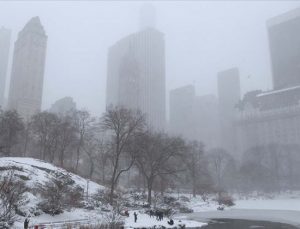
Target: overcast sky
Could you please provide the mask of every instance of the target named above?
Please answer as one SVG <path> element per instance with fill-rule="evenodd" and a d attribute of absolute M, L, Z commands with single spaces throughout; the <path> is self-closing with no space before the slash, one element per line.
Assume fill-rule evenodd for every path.
<path fill-rule="evenodd" d="M 202 1 L 168 1 L 164 2 L 154 1 L 157 16 L 156 23 L 158 29 L 165 33 L 166 49 L 166 65 L 167 95 L 171 89 L 189 84 L 196 84 L 197 95 L 216 94 L 217 88 L 216 76 L 218 71 L 237 66 L 240 70 L 242 93 L 254 89 L 272 89 L 268 40 L 265 20 L 300 6 L 300 2 L 294 1 L 247 1 L 243 2 L 233 1 L 214 1 L 210 2 Z M 139 26 L 139 10 L 143 2 L 110 1 L 52 1 L 48 2 L 26 1 L 0 1 L 0 25 L 11 29 L 13 33 L 11 50 L 18 33 L 31 17 L 39 16 L 48 36 L 48 43 L 43 98 L 43 109 L 49 108 L 56 100 L 66 96 L 72 96 L 76 102 L 79 108 L 86 108 L 95 115 L 100 115 L 104 110 L 105 104 L 107 48 L 123 37 L 138 30 Z"/>

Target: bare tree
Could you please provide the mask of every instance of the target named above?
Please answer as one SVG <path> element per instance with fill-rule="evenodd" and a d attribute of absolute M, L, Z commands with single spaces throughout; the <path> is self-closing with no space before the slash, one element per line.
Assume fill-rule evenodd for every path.
<path fill-rule="evenodd" d="M 194 197 L 196 196 L 197 192 L 201 191 L 201 193 L 208 190 L 210 186 L 210 178 L 207 166 L 207 162 L 205 157 L 204 154 L 204 146 L 201 142 L 193 141 L 187 145 L 187 149 L 186 156 L 184 160 L 186 164 L 188 173 L 191 180 L 192 188 L 192 192 Z"/>
<path fill-rule="evenodd" d="M 73 119 L 77 134 L 76 152 L 76 156 L 75 171 L 77 172 L 78 170 L 79 162 L 82 149 L 84 145 L 85 136 L 87 133 L 87 131 L 95 120 L 91 116 L 89 112 L 85 110 L 76 110 L 74 111 L 73 112 Z"/>
<path fill-rule="evenodd" d="M 222 188 L 224 187 L 223 184 L 223 177 L 225 170 L 228 166 L 228 164 L 232 162 L 233 160 L 233 158 L 225 149 L 221 148 L 214 148 L 209 151 L 208 158 L 209 163 L 212 171 L 215 176 L 216 181 L 217 185 L 218 197 L 220 200 Z"/>
<path fill-rule="evenodd" d="M 10 156 L 11 154 L 12 147 L 18 143 L 18 134 L 24 129 L 24 125 L 22 120 L 17 111 L 13 110 L 14 111 L 9 111 L 1 112 L 0 115 L 0 146 L 1 150 L 6 156 Z"/>
<path fill-rule="evenodd" d="M 170 137 L 165 134 L 161 133 L 155 133 L 148 131 L 136 137 L 135 143 L 137 146 L 136 164 L 142 174 L 145 178 L 147 184 L 148 198 L 148 202 L 151 206 L 153 184 L 158 177 L 162 177 L 165 175 L 174 175 L 182 170 L 176 162 L 178 158 L 182 156 L 182 155 L 185 150 L 185 146 L 184 141 L 180 138 Z"/>
<path fill-rule="evenodd" d="M 7 223 L 8 225 L 12 225 L 16 219 L 16 211 L 26 200 L 24 197 L 24 193 L 28 190 L 25 186 L 24 182 L 20 181 L 17 180 L 14 174 L 14 170 L 11 170 L 6 173 L 3 173 L 1 177 L 0 178 L 0 227 L 3 228 L 7 228 L 1 223 Z"/>
<path fill-rule="evenodd" d="M 59 138 L 58 145 L 59 143 L 58 152 L 59 163 L 61 167 L 64 167 L 64 162 L 66 154 L 66 151 L 70 148 L 72 144 L 75 140 L 76 139 L 75 132 L 76 130 L 74 125 L 73 124 L 72 119 L 70 116 L 66 115 L 67 116 L 61 116 L 60 119 L 59 128 L 58 126 L 59 132 Z"/>
<path fill-rule="evenodd" d="M 38 144 L 40 148 L 40 158 L 44 160 L 45 160 L 47 155 L 50 161 L 53 162 L 55 152 L 57 151 L 59 138 L 59 120 L 57 116 L 55 114 L 47 112 L 42 112 L 33 116 L 31 125 L 34 136 L 37 140 Z"/>
<path fill-rule="evenodd" d="M 110 107 L 105 113 L 102 118 L 102 125 L 103 129 L 107 132 L 110 151 L 110 155 L 109 159 L 111 163 L 112 167 L 112 173 L 110 181 L 110 203 L 113 204 L 113 199 L 114 191 L 116 187 L 118 181 L 121 174 L 129 170 L 132 166 L 134 162 L 133 154 L 128 154 L 129 156 L 127 158 L 129 162 L 128 164 L 124 163 L 124 168 L 121 164 L 121 159 L 126 157 L 127 150 L 132 142 L 134 136 L 144 129 L 145 125 L 145 116 L 139 111 L 134 111 L 123 108 L 114 108 Z"/>

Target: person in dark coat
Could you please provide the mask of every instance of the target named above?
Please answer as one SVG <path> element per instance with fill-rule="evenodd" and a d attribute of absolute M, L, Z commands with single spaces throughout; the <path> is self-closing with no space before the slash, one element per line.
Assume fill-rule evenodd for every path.
<path fill-rule="evenodd" d="M 169 225 L 173 225 L 174 223 L 175 222 L 171 219 L 167 222 Z"/>
<path fill-rule="evenodd" d="M 134 212 L 134 221 L 136 224 L 137 220 L 137 214 L 138 213 Z"/>
<path fill-rule="evenodd" d="M 24 229 L 28 229 L 29 223 L 29 219 L 27 217 L 24 222 Z"/>

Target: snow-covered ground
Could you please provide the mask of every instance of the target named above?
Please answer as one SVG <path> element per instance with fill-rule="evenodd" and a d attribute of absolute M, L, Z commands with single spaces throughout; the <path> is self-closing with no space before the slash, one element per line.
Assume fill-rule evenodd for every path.
<path fill-rule="evenodd" d="M 38 188 L 43 185 L 56 175 L 66 175 L 75 182 L 72 185 L 81 187 L 86 193 L 87 189 L 90 196 L 103 189 L 104 191 L 105 187 L 91 181 L 89 181 L 75 174 L 69 172 L 63 169 L 41 160 L 31 158 L 9 157 L 2 157 L 0 160 L 0 176 L 8 173 L 13 170 L 13 175 L 19 179 L 24 181 L 29 190 L 25 194 L 27 202 L 19 208 L 30 218 L 30 224 L 31 226 L 43 223 L 48 223 L 61 221 L 78 220 L 88 220 L 97 223 L 103 223 L 103 217 L 104 213 L 101 209 L 93 210 L 89 210 L 78 208 L 74 208 L 68 211 L 66 210 L 61 214 L 53 216 L 46 214 L 35 216 L 31 213 L 37 211 L 38 203 L 42 201 L 41 196 L 36 194 L 33 190 Z M 24 217 L 19 216 L 17 222 L 15 223 L 14 228 L 23 228 Z M 102 206 L 106 208 L 108 206 Z"/>
<path fill-rule="evenodd" d="M 125 228 L 136 228 L 153 227 L 155 226 L 156 228 L 163 227 L 170 228 L 177 227 L 177 229 L 179 225 L 184 225 L 187 227 L 201 227 L 207 224 L 197 221 L 181 219 L 174 219 L 174 225 L 172 225 L 172 226 L 168 224 L 169 219 L 167 218 L 162 219 L 164 220 L 158 221 L 155 217 L 151 217 L 147 214 L 145 214 L 136 211 L 137 215 L 137 222 L 134 222 L 134 215 L 133 217 L 134 212 L 132 210 L 130 213 L 129 211 L 129 215 L 130 216 L 125 219 Z"/>
<path fill-rule="evenodd" d="M 227 208 L 223 211 L 217 211 L 218 204 L 214 201 L 212 196 L 205 201 L 199 196 L 194 198 L 189 194 L 166 194 L 173 197 L 183 205 L 195 212 L 191 214 L 179 215 L 174 216 L 174 225 L 171 226 L 166 222 L 170 219 L 165 219 L 161 222 L 138 210 L 138 222 L 134 222 L 133 212 L 130 212 L 130 217 L 124 219 L 126 228 L 135 228 L 159 226 L 170 227 L 174 227 L 184 223 L 188 227 L 200 227 L 204 225 L 206 220 L 213 218 L 226 218 L 249 219 L 267 220 L 293 224 L 294 225 L 300 225 L 300 193 L 285 193 L 269 196 L 254 195 L 246 197 L 235 196 L 235 206 Z M 19 158 L 8 157 L 4 158 L 0 158 L 0 173 L 6 172 L 4 168 L 15 168 L 15 175 L 25 178 L 26 186 L 34 188 L 45 183 L 56 173 L 66 174 L 72 178 L 76 184 L 87 190 L 87 184 L 89 187 L 89 194 L 96 193 L 99 189 L 104 191 L 105 187 L 85 179 L 77 175 L 70 173 L 65 170 L 43 161 L 31 158 Z M 53 216 L 46 214 L 42 214 L 38 216 L 31 216 L 30 225 L 62 221 L 77 220 L 84 222 L 90 222 L 94 224 L 106 223 L 105 214 L 101 209 L 87 210 L 86 209 L 74 208 L 59 215 Z M 25 207 L 29 208 L 35 206 L 41 201 L 39 196 L 33 194 L 28 191 L 26 194 L 29 201 Z M 15 228 L 22 228 L 24 218 L 20 217 L 19 222 L 15 223 Z M 134 202 L 131 198 L 129 196 L 129 202 Z"/>
<path fill-rule="evenodd" d="M 48 181 L 52 176 L 52 172 L 59 173 L 67 174 L 71 176 L 72 180 L 74 180 L 76 184 L 80 186 L 86 191 L 88 186 L 90 194 L 94 193 L 100 189 L 104 189 L 104 187 L 91 181 L 87 182 L 87 180 L 77 175 L 70 173 L 63 169 L 41 160 L 36 159 L 32 158 L 14 157 L 2 157 L 0 160 L 0 168 L 19 168 L 19 170 L 15 170 L 15 174 L 27 177 L 26 186 L 31 187 L 37 187 L 37 185 L 41 185 Z"/>

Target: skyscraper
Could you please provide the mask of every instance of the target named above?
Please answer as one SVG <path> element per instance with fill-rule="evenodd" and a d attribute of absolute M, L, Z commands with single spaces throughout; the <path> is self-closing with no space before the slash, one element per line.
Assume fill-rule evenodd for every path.
<path fill-rule="evenodd" d="M 194 127 L 193 113 L 195 102 L 196 93 L 193 85 L 187 85 L 182 87 L 174 89 L 170 91 L 170 112 L 169 129 L 171 134 L 180 135 L 188 139 L 195 137 L 195 134 L 191 128 Z"/>
<path fill-rule="evenodd" d="M 170 123 L 169 127 L 170 133 L 175 135 L 179 135 L 189 140 L 195 140 L 200 141 L 205 144 L 206 148 L 217 147 L 219 143 L 218 106 L 218 102 L 216 96 L 212 95 L 196 96 L 195 89 L 194 85 L 187 85 L 170 91 Z"/>
<path fill-rule="evenodd" d="M 132 34 L 118 41 L 117 43 L 110 47 L 108 54 L 107 87 L 106 92 L 107 96 L 106 100 L 107 106 L 121 106 L 133 109 L 138 109 L 145 113 L 147 117 L 148 123 L 151 127 L 157 130 L 165 128 L 166 116 L 165 87 L 165 45 L 163 33 L 152 27 L 146 27 L 142 30 Z"/>
<path fill-rule="evenodd" d="M 273 82 L 273 86 L 275 90 L 283 88 L 295 86 L 300 84 L 300 7 L 284 14 L 277 16 L 267 21 L 269 39 L 270 53 L 272 66 Z"/>
<path fill-rule="evenodd" d="M 41 110 L 43 86 L 46 53 L 47 41 L 47 36 L 43 27 L 41 24 L 39 17 L 34 17 L 26 24 L 22 31 L 19 32 L 17 40 L 15 43 L 14 48 L 12 71 L 11 78 L 9 96 L 9 109 L 16 109 L 23 118 L 27 119 L 37 112 Z"/>
<path fill-rule="evenodd" d="M 3 27 L 1 27 L 0 30 L 0 107 L 3 107 L 4 105 L 5 88 L 6 82 L 7 72 L 9 55 L 10 43 L 11 35 L 11 31 Z"/>
<path fill-rule="evenodd" d="M 223 147 L 232 153 L 236 153 L 235 137 L 236 133 L 235 132 L 234 123 L 237 113 L 236 107 L 240 99 L 240 84 L 239 71 L 237 68 L 233 68 L 218 73 L 218 90 L 219 108 L 220 130 L 220 136 L 221 146 Z"/>

